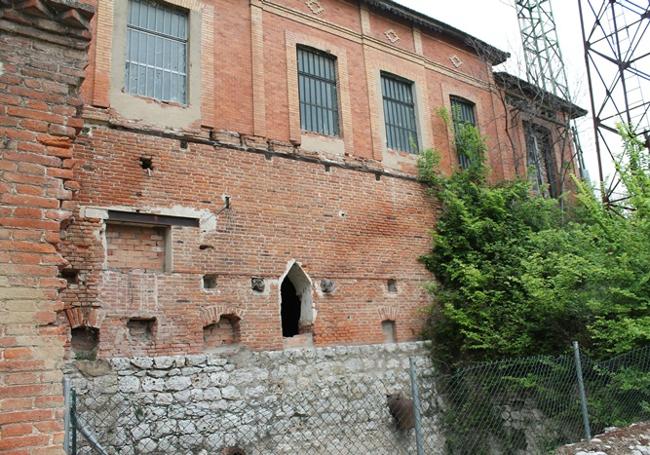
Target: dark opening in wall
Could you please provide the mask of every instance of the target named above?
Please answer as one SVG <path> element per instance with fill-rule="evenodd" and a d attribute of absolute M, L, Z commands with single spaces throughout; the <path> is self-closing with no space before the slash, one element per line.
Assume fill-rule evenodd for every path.
<path fill-rule="evenodd" d="M 99 331 L 97 328 L 89 327 L 78 327 L 71 330 L 71 347 L 76 359 L 81 360 L 95 360 L 96 358 L 99 341 Z"/>
<path fill-rule="evenodd" d="M 395 321 L 389 320 L 384 320 L 381 324 L 382 330 L 384 337 L 384 343 L 394 343 L 397 341 L 396 332 L 396 328 Z"/>
<path fill-rule="evenodd" d="M 243 448 L 237 447 L 227 447 L 222 450 L 221 455 L 246 455 L 246 453 Z"/>
<path fill-rule="evenodd" d="M 311 340 L 313 336 L 314 314 L 312 295 L 312 282 L 304 271 L 297 262 L 294 262 L 282 280 L 280 288 L 281 294 L 281 319 L 283 338 L 292 337 L 305 334 L 304 341 Z"/>
<path fill-rule="evenodd" d="M 301 301 L 291 280 L 285 279 L 281 286 L 281 313 L 283 337 L 292 337 L 299 334 L 299 326 L 301 307 Z"/>
<path fill-rule="evenodd" d="M 397 284 L 395 279 L 388 279 L 387 282 L 387 286 L 388 292 L 392 293 L 396 293 L 397 291 Z"/>
<path fill-rule="evenodd" d="M 140 160 L 140 164 L 142 169 L 151 171 L 154 169 L 153 165 L 153 161 L 151 157 L 140 157 L 139 160 Z"/>
<path fill-rule="evenodd" d="M 61 269 L 59 273 L 60 277 L 66 280 L 68 284 L 69 285 L 73 284 L 77 284 L 79 280 L 79 271 L 75 269 L 69 268 L 64 268 L 66 269 Z"/>
<path fill-rule="evenodd" d="M 130 337 L 134 340 L 143 341 L 149 341 L 153 339 L 155 328 L 156 318 L 132 318 L 127 321 L 127 328 L 128 328 Z"/>
<path fill-rule="evenodd" d="M 239 343 L 240 339 L 240 319 L 235 315 L 222 315 L 218 322 L 207 325 L 203 327 L 203 333 L 204 343 L 207 348 L 225 345 L 230 345 Z"/>
<path fill-rule="evenodd" d="M 213 274 L 206 274 L 205 276 L 204 274 L 202 281 L 203 289 L 215 289 L 217 286 L 217 276 Z"/>

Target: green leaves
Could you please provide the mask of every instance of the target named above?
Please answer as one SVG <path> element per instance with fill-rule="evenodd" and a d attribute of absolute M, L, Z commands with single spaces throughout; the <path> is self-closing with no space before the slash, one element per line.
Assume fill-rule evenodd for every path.
<path fill-rule="evenodd" d="M 452 364 L 468 360 L 484 360 L 515 355 L 557 354 L 566 351 L 572 340 L 577 340 L 595 357 L 608 356 L 650 343 L 650 182 L 647 152 L 628 134 L 625 152 L 618 165 L 629 193 L 629 210 L 613 213 L 602 206 L 593 195 L 593 190 L 582 182 L 575 182 L 578 189 L 574 204 L 563 213 L 557 201 L 532 195 L 527 181 L 515 181 L 491 185 L 486 182 L 485 146 L 476 129 L 468 125 L 460 131 L 459 152 L 472 158 L 470 167 L 445 178 L 438 171 L 438 154 L 433 151 L 423 152 L 419 164 L 421 181 L 427 183 L 442 205 L 433 238 L 433 249 L 421 260 L 436 277 L 437 285 L 430 287 L 434 300 L 426 333 L 434 342 L 435 355 L 441 361 Z"/>

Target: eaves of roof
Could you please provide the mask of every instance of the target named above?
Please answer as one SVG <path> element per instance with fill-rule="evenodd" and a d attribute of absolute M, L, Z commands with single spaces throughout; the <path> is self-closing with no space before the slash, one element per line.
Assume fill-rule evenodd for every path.
<path fill-rule="evenodd" d="M 478 39 L 469 34 L 428 16 L 399 4 L 392 0 L 359 0 L 362 2 L 376 9 L 387 13 L 435 34 L 440 34 L 460 42 L 475 52 L 488 60 L 493 66 L 504 62 L 510 57 L 509 53 L 501 50 Z"/>
<path fill-rule="evenodd" d="M 529 99 L 537 100 L 542 105 L 565 112 L 573 119 L 587 115 L 588 111 L 566 100 L 513 75 L 505 72 L 494 72 L 494 76 L 496 84 L 503 89 L 511 92 L 516 93 Z"/>

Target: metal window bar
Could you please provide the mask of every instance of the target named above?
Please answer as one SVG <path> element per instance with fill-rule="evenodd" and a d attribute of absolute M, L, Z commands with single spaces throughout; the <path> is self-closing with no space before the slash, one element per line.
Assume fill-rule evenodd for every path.
<path fill-rule="evenodd" d="M 148 0 L 130 0 L 127 25 L 127 43 L 125 73 L 125 91 L 132 94 L 185 104 L 187 100 L 187 63 L 188 17 L 186 12 Z"/>
<path fill-rule="evenodd" d="M 337 90 L 336 58 L 328 54 L 312 49 L 299 47 L 297 51 L 301 130 L 308 131 L 330 136 L 339 136 L 339 130 L 338 95 Z"/>
<path fill-rule="evenodd" d="M 545 180 L 545 174 L 540 151 L 538 140 L 529 123 L 525 123 L 525 130 L 527 149 L 527 163 L 530 170 L 534 171 L 534 176 L 529 174 L 529 180 L 533 186 L 533 191 L 537 194 L 544 196 L 548 196 Z"/>
<path fill-rule="evenodd" d="M 555 198 L 559 196 L 558 182 L 550 130 L 546 128 L 533 124 L 526 124 L 526 131 L 528 146 L 528 152 L 530 157 L 531 152 L 535 153 L 537 171 L 542 177 L 542 186 L 547 186 L 549 191 L 544 191 L 545 195 Z M 530 149 L 534 146 L 534 150 Z"/>
<path fill-rule="evenodd" d="M 415 114 L 415 107 L 412 89 L 412 83 L 390 75 L 382 74 L 381 77 L 387 146 L 392 149 L 416 153 L 419 151 L 417 124 Z"/>
<path fill-rule="evenodd" d="M 452 113 L 452 118 L 456 139 L 455 137 L 457 148 L 459 142 L 458 140 L 461 128 L 467 125 L 476 126 L 475 108 L 473 103 L 458 97 L 451 96 L 450 98 Z M 464 169 L 466 169 L 470 166 L 471 162 L 468 156 L 458 151 L 458 157 L 459 165 Z"/>

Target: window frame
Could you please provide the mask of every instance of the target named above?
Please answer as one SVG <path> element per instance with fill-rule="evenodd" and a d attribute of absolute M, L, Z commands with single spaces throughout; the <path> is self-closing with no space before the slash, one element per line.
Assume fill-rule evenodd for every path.
<path fill-rule="evenodd" d="M 532 121 L 524 121 L 523 125 L 526 150 L 526 163 L 528 168 L 535 167 L 535 176 L 534 189 L 541 195 L 546 197 L 557 198 L 560 196 L 559 179 L 552 133 L 551 129 Z M 533 150 L 534 156 L 532 156 L 531 149 L 532 144 Z M 530 162 L 532 157 L 535 162 Z M 529 182 L 531 177 L 528 173 Z"/>
<path fill-rule="evenodd" d="M 452 126 L 454 134 L 454 142 L 456 149 L 456 153 L 459 166 L 463 169 L 467 169 L 471 164 L 470 158 L 463 154 L 461 155 L 458 150 L 458 133 L 457 124 L 462 126 L 469 125 L 478 128 L 477 120 L 476 103 L 466 98 L 452 94 L 449 97 L 451 113 Z M 456 117 L 454 106 L 460 106 L 467 107 L 471 113 L 471 120 L 469 121 Z"/>
<path fill-rule="evenodd" d="M 126 10 L 126 27 L 124 69 L 124 80 L 123 89 L 126 94 L 155 100 L 164 103 L 174 103 L 185 107 L 189 105 L 190 99 L 190 66 L 189 62 L 190 56 L 191 31 L 190 16 L 191 11 L 174 4 L 158 0 L 128 0 Z M 173 70 L 170 57 L 170 64 L 168 68 L 154 64 L 148 64 L 149 54 L 145 54 L 145 62 L 137 60 L 131 60 L 130 51 L 132 43 L 131 38 L 133 32 L 154 37 L 154 40 L 168 40 L 183 45 L 184 59 L 178 59 L 178 62 L 183 64 L 183 70 Z M 156 9 L 166 10 L 183 16 L 184 22 L 184 37 L 173 36 L 154 29 L 131 23 L 131 9 L 136 2 L 143 4 L 149 3 L 154 4 Z M 139 67 L 144 66 L 147 70 L 151 68 L 154 73 L 152 82 L 154 95 L 147 94 L 149 89 L 146 79 L 144 85 L 144 94 L 139 91 L 139 83 L 135 90 L 131 90 L 129 78 L 130 64 Z M 170 84 L 170 98 L 164 98 L 164 88 L 161 83 L 161 97 L 155 95 L 155 72 L 160 70 L 162 74 L 168 73 L 183 77 L 184 83 L 178 84 L 177 93 L 172 93 Z M 154 54 L 156 46 L 157 41 L 154 41 Z M 174 98 L 174 94 L 183 95 Z M 158 20 L 157 16 L 154 21 Z"/>
<path fill-rule="evenodd" d="M 380 71 L 380 85 L 382 106 L 384 118 L 385 141 L 387 149 L 400 151 L 412 154 L 418 154 L 420 150 L 420 144 L 421 142 L 417 102 L 415 82 L 405 78 L 386 71 Z M 413 126 L 413 129 L 389 122 L 389 117 L 392 117 L 391 110 L 387 109 L 387 103 L 393 103 L 406 108 Z M 410 101 L 406 101 L 402 99 L 392 97 L 385 91 L 385 79 L 403 86 L 409 90 L 407 92 L 410 97 Z M 402 143 L 402 138 L 391 133 L 395 129 L 412 133 L 413 142 L 404 147 Z M 391 139 L 397 142 L 392 142 Z"/>
<path fill-rule="evenodd" d="M 307 45 L 296 44 L 296 67 L 298 87 L 298 101 L 300 128 L 302 132 L 315 134 L 339 139 L 342 135 L 340 91 L 340 81 L 338 71 L 338 56 Z M 316 81 L 334 88 L 334 95 L 331 100 L 333 107 L 331 108 L 323 105 L 305 101 L 306 98 L 302 88 L 302 81 L 306 79 Z M 321 57 L 328 61 L 331 66 L 331 70 L 334 78 L 330 79 L 321 75 L 301 70 L 301 53 L 306 53 Z M 326 111 L 332 114 L 333 123 L 328 130 L 323 116 L 316 118 L 315 126 L 312 121 L 311 129 L 307 127 L 306 117 L 303 117 L 303 106 L 308 106 L 314 108 L 318 111 Z"/>

